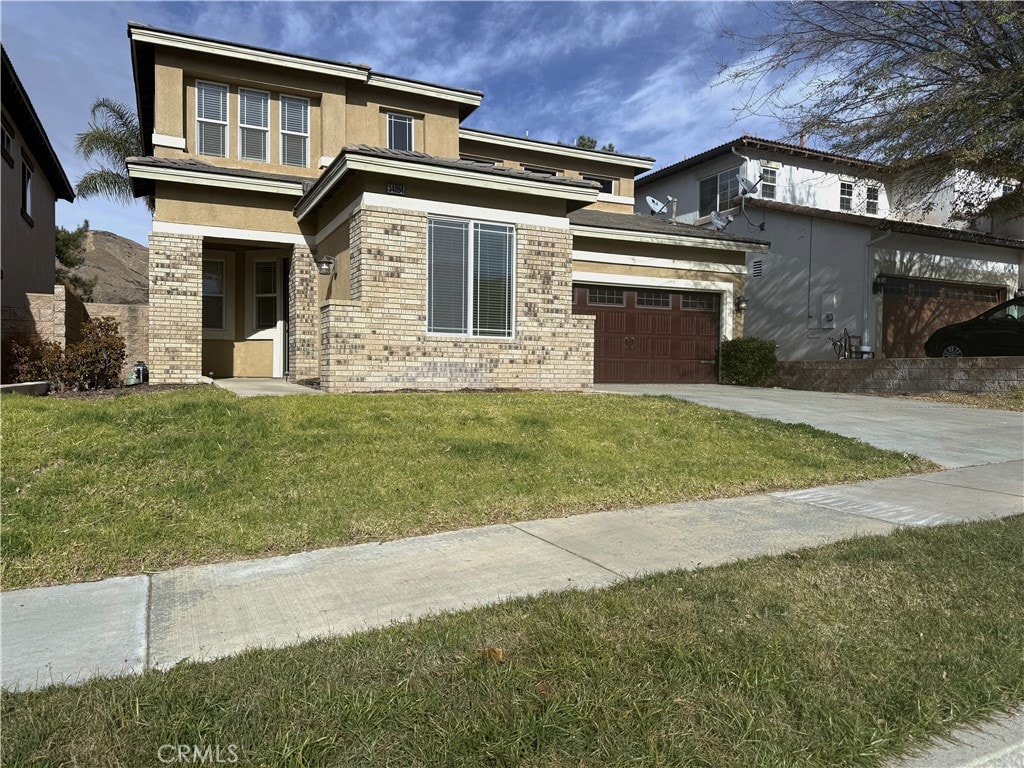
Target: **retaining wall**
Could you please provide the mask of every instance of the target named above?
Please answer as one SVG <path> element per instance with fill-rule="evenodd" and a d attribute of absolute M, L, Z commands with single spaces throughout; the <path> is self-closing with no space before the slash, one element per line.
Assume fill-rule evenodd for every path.
<path fill-rule="evenodd" d="M 1001 391 L 1024 386 L 1024 357 L 977 357 L 973 358 L 894 358 L 875 360 L 792 361 L 780 362 L 774 386 L 802 390 L 857 393 L 862 392 L 988 392 Z"/>

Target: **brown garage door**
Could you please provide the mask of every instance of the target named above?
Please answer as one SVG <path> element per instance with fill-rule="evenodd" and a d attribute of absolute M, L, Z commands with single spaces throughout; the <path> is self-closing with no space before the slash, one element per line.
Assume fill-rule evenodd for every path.
<path fill-rule="evenodd" d="M 972 318 L 1004 300 L 1007 291 L 1003 288 L 890 276 L 886 276 L 883 299 L 883 351 L 886 357 L 925 357 L 924 344 L 932 333 L 940 327 Z"/>
<path fill-rule="evenodd" d="M 574 313 L 595 315 L 595 383 L 716 383 L 717 377 L 716 361 L 719 338 L 719 294 L 577 285 L 574 289 Z"/>

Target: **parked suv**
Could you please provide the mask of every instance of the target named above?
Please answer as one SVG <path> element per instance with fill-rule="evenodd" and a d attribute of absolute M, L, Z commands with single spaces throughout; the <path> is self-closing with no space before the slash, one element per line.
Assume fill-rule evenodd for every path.
<path fill-rule="evenodd" d="M 923 346 L 928 357 L 992 356 L 1024 356 L 1024 297 L 1017 297 L 1000 304 L 972 319 L 943 327 L 933 333 Z"/>

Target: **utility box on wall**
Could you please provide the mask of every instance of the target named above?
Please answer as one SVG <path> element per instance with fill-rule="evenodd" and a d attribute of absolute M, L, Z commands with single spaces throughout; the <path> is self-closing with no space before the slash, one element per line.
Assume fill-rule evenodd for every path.
<path fill-rule="evenodd" d="M 823 329 L 832 329 L 836 327 L 835 315 L 836 315 L 836 292 L 825 292 L 821 294 L 820 304 L 819 327 Z"/>

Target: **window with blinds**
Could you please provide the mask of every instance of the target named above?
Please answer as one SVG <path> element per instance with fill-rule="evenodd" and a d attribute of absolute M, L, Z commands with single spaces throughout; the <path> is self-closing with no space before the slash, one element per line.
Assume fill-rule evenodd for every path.
<path fill-rule="evenodd" d="M 256 261 L 254 265 L 254 306 L 255 310 L 254 325 L 257 330 L 272 328 L 276 326 L 278 298 L 277 293 L 277 261 Z"/>
<path fill-rule="evenodd" d="M 430 219 L 428 235 L 428 305 L 427 312 L 428 332 L 508 338 L 513 334 L 513 287 L 514 227 L 505 225 L 442 219 Z"/>
<path fill-rule="evenodd" d="M 281 164 L 302 167 L 308 167 L 309 127 L 309 101 L 305 98 L 281 95 L 280 99 L 281 113 L 280 129 L 281 133 Z"/>
<path fill-rule="evenodd" d="M 223 260 L 211 260 L 203 259 L 202 264 L 202 325 L 203 329 L 224 330 L 224 315 L 225 265 Z"/>
<path fill-rule="evenodd" d="M 226 85 L 203 82 L 196 83 L 197 104 L 197 141 L 199 154 L 220 157 L 227 157 L 227 98 L 228 90 Z"/>
<path fill-rule="evenodd" d="M 269 108 L 269 93 L 239 88 L 239 155 L 241 159 L 263 162 L 268 162 Z"/>

